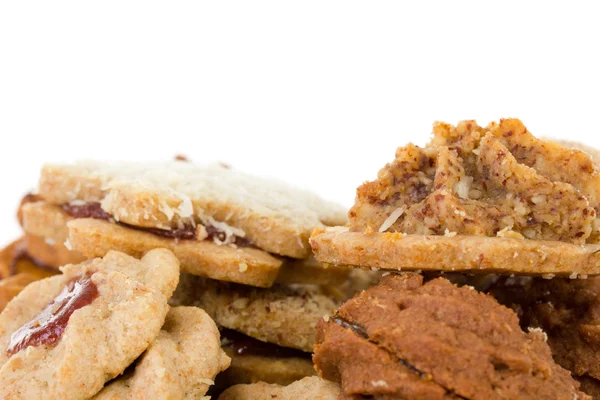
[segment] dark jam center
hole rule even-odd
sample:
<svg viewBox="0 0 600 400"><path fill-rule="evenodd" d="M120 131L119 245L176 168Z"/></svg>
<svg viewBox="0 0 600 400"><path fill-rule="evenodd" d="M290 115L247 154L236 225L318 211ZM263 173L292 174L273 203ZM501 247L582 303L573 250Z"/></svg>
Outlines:
<svg viewBox="0 0 600 400"><path fill-rule="evenodd" d="M293 357L306 358L310 358L310 354L299 350L285 347L261 341L232 330L226 329L221 330L221 338L222 346L232 348L235 353L241 355L257 355L271 357L276 357L289 358Z"/></svg>
<svg viewBox="0 0 600 400"><path fill-rule="evenodd" d="M109 220L113 217L101 208L101 203L97 202L87 202L82 204L63 204L62 207L65 212L71 216L77 218L90 218L104 220ZM196 238L196 227L188 223L182 227L168 230L164 229L150 228L145 228L122 223L118 224L129 228L147 232L163 237L181 240L191 240ZM209 224L204 224L207 234L207 240L212 240L216 239L222 242L226 240L226 233L215 227ZM253 247L252 242L245 238L234 236L234 243L240 247Z"/></svg>
<svg viewBox="0 0 600 400"><path fill-rule="evenodd" d="M91 280L89 276L83 276L76 280L69 282L56 298L49 303L34 319L24 325L12 334L7 350L8 354L12 355L30 346L38 346L42 345L53 346L60 340L70 318L75 311L89 304L98 297L99 293L96 286Z"/></svg>

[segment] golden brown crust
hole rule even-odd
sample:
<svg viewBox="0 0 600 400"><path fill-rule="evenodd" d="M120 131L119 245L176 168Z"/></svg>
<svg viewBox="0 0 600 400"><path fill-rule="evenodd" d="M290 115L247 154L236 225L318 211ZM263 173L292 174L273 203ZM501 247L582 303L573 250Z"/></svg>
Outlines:
<svg viewBox="0 0 600 400"><path fill-rule="evenodd" d="M42 264L54 268L58 271L58 267L70 264L74 264L79 263L85 260L84 256L76 251L68 250L65 246L63 242L55 242L36 235L26 234L25 233L24 238L26 248L29 255Z"/></svg>
<svg viewBox="0 0 600 400"><path fill-rule="evenodd" d="M261 250L250 248L234 248L227 246L220 246L208 241L183 240L178 242L172 239L159 237L150 233L139 231L104 221L92 219L74 219L69 224L69 241L73 249L90 258L102 256L111 250L117 250L133 256L138 257L155 248L169 248L181 262L181 271L192 274L209 277L215 279L262 287L268 287L272 285L276 278L282 262Z"/></svg>
<svg viewBox="0 0 600 400"><path fill-rule="evenodd" d="M316 230L311 239L311 243L317 260L324 263L390 270L421 271L459 271L475 273L488 273L493 272L538 275L595 275L600 273L600 245L576 245L553 241L541 241L507 238L472 236L403 235L398 233L364 233L335 230Z"/></svg>
<svg viewBox="0 0 600 400"><path fill-rule="evenodd" d="M26 286L35 281L40 280L38 276L30 274L25 273L21 273L5 278L0 281L0 312L4 309L9 302L23 290Z"/></svg>

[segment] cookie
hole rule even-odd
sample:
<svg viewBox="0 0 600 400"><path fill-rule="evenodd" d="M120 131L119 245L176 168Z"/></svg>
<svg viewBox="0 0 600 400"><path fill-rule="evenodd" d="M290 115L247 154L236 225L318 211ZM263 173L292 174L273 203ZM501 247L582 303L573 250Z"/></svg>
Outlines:
<svg viewBox="0 0 600 400"><path fill-rule="evenodd" d="M246 335L262 341L311 353L315 338L314 328L319 318L331 314L337 306L334 300L320 293L315 289L300 285L296 286L277 286L267 289L225 283L196 277L190 275L181 277L183 284L178 287L173 300L175 304L198 306L207 312L219 326L238 331Z"/></svg>
<svg viewBox="0 0 600 400"><path fill-rule="evenodd" d="M299 260L274 256L262 250L252 247L217 245L213 241L176 240L102 220L90 218L72 218L60 207L44 202L36 202L23 205L23 226L26 231L46 238L58 243L68 241L71 249L88 257L101 257L111 250L117 250L138 257L154 248L168 248L180 259L182 270L188 273L226 281L261 287L270 287L276 280L286 283L295 281L325 284L336 282L341 283L348 273L345 269L336 267L326 268L312 258Z"/></svg>
<svg viewBox="0 0 600 400"><path fill-rule="evenodd" d="M0 312L4 309L9 302L16 296L29 284L42 278L38 276L26 273L18 273L20 274L13 275L1 280L0 281Z"/></svg>
<svg viewBox="0 0 600 400"><path fill-rule="evenodd" d="M36 257L42 253L42 258L52 253L45 247L33 246L29 237L25 236L13 242L0 251L0 311L2 311L9 301L19 293L25 286L34 281L39 280L59 273L58 268L47 264ZM36 243L36 239L32 243Z"/></svg>
<svg viewBox="0 0 600 400"><path fill-rule="evenodd" d="M221 347L231 359L231 366L225 371L219 374L215 382L215 393L219 393L224 389L237 384L246 384L260 382L283 385L287 385L308 376L316 375L310 354L297 350L283 347L273 344L260 341L235 331L223 328L221 332Z"/></svg>
<svg viewBox="0 0 600 400"><path fill-rule="evenodd" d="M587 381L600 380L600 278L576 279L556 279L549 280L526 277L504 278L498 277L488 290L499 302L514 309L519 316L522 328L542 328L547 334L549 344L556 362L573 373L577 377L581 377Z"/></svg>
<svg viewBox="0 0 600 400"><path fill-rule="evenodd" d="M282 400L297 400L301 399L324 400L337 400L340 393L339 387L334 383L315 377L308 377L287 386L283 386L261 382L247 385L237 385L230 388L220 395L219 400L269 400L273 399Z"/></svg>
<svg viewBox="0 0 600 400"><path fill-rule="evenodd" d="M158 336L128 372L111 382L92 399L96 400L128 400L145 399L193 400L201 398L212 384L217 374L229 366L230 360L220 347L219 332L215 324L205 312L195 307L174 307L168 313L164 324Z"/></svg>
<svg viewBox="0 0 600 400"><path fill-rule="evenodd" d="M206 239L219 243L249 242L269 253L298 258L305 258L311 255L308 239L313 229L317 227L344 224L346 220L343 208L306 191L297 189L278 181L255 177L221 165L196 165L190 162L142 163L108 163L90 161L73 164L45 165L42 169L39 184L39 194L46 202L64 207L74 217L89 216L117 221L137 228L150 230L155 233L177 238Z"/></svg>
<svg viewBox="0 0 600 400"><path fill-rule="evenodd" d="M349 233L342 229L316 230L311 241L317 260L326 263L413 270L430 269L425 264L441 260L434 268L442 270L493 271L540 274L600 273L599 245L600 225L597 213L600 196L600 169L586 153L535 139L518 120L503 120L484 129L469 121L461 123L455 128L445 124L434 125L435 138L428 148L420 148L411 144L397 150L395 160L383 168L375 181L365 183L357 189L356 202L349 212ZM422 252L436 252L435 260L426 260Z"/></svg>
<svg viewBox="0 0 600 400"><path fill-rule="evenodd" d="M597 149L578 142L571 141L565 140L561 140L547 139L547 140L555 143L563 147L570 149L577 149L586 153L591 156L595 163L600 164L600 150Z"/></svg>
<svg viewBox="0 0 600 400"><path fill-rule="evenodd" d="M168 250L158 249L148 253L140 261L119 252L110 252L103 258L63 267L62 274L31 283L9 303L0 315L0 347L4 349L0 354L0 399L88 399L102 389L105 382L117 376L140 355L157 336L168 312L168 299L176 287L179 275L178 261Z"/></svg>
<svg viewBox="0 0 600 400"><path fill-rule="evenodd" d="M600 246L596 245L579 246L558 242L472 236L405 235L400 233L366 233L332 230L316 230L311 240L316 259L327 263L377 269L411 271L461 271L467 273L487 274L493 272L500 274L522 274L547 276L594 275L600 273Z"/></svg>
<svg viewBox="0 0 600 400"><path fill-rule="evenodd" d="M317 343L313 360L320 376L341 383L343 395L349 398L373 397L377 398L436 399L566 399L590 399L578 389L579 385L566 370L554 363L543 332L535 330L526 333L521 330L517 316L513 311L498 304L492 297L465 286L459 288L441 277L423 284L423 276L415 274L386 275L379 284L368 289L342 305L334 316L317 324Z"/></svg>

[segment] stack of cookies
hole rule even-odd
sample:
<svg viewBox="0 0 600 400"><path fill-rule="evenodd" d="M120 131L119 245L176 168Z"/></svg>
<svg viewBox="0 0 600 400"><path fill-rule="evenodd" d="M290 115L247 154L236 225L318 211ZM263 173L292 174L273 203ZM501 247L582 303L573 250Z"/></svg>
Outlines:
<svg viewBox="0 0 600 400"><path fill-rule="evenodd" d="M600 168L587 152L535 138L518 119L507 119L481 128L473 121L465 121L455 126L439 123L434 126L434 138L425 149L412 145L397 150L395 160L380 170L376 180L359 186L355 204L349 211L349 226L317 230L310 240L317 259L325 263L408 272L386 276L378 286L372 287L341 306L334 317L319 322L314 360L321 377L341 383L342 398L451 399L586 399L600 394L600 281L593 277L600 273Z"/></svg>
<svg viewBox="0 0 600 400"><path fill-rule="evenodd" d="M221 164L198 166L182 158L171 162L142 164L95 162L43 166L36 194L26 196L17 213L25 236L3 250L0 262L0 342L0 399L217 399L228 400L441 399L600 399L600 277L600 168L593 150L535 138L518 119L507 119L481 128L473 121L434 125L434 137L425 149L412 145L397 149L395 159L380 170L376 180L359 186L355 205L348 211L315 195L280 182L251 176Z"/></svg>
<svg viewBox="0 0 600 400"><path fill-rule="evenodd" d="M98 260L127 255L142 260L155 249L165 249L180 262L177 291L164 295L173 310L202 309L217 323L222 347L229 361L218 364L229 368L219 376L210 394L216 394L233 384L259 382L285 385L316 374L311 358L317 320L332 314L341 302L369 284L379 276L339 267L326 267L314 259L308 240L314 229L347 223L344 209L313 194L276 181L247 175L222 164L201 166L180 160L154 164L82 162L71 165L45 165L41 172L37 193L26 197L19 208L20 221L26 236L53 248L63 258L53 264L50 274L59 273L58 266L77 263L85 259ZM122 373L128 377L121 386L111 383L111 387L131 386L132 369L138 370L161 335L145 343L146 354L133 365L130 358L126 368L116 367L113 377ZM186 326L172 326L168 316L160 320L168 334L186 331ZM202 376L201 386L206 389L211 385L220 367ZM19 320L39 321L47 312L39 309L37 314ZM16 304L32 290L31 285L10 304ZM148 364L147 368L160 368L152 373L157 374L166 368ZM60 289L57 294L51 304L60 302ZM39 345L27 343L22 349ZM74 284L69 280L65 286L69 288ZM172 363L179 363L176 353ZM29 251L27 260L34 259ZM115 391L111 398L119 398ZM187 395L179 398L197 398Z"/></svg>

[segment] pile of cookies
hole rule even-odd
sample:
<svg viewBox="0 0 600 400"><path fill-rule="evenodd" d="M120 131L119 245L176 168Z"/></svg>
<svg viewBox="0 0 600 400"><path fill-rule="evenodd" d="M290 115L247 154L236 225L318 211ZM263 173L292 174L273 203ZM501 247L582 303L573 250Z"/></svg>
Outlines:
<svg viewBox="0 0 600 400"><path fill-rule="evenodd" d="M17 216L25 234L0 253L0 398L7 399L355 399L600 399L600 296L600 172L595 151L535 138L518 119L507 119L481 128L472 120L453 125L435 123L433 139L424 149L410 144L397 150L395 159L380 171L376 180L359 186L354 206L349 210L287 184L242 173L224 164L197 165L184 158L162 163L83 162L43 166L36 192L23 198Z"/></svg>
<svg viewBox="0 0 600 400"><path fill-rule="evenodd" d="M434 137L426 148L409 145L397 150L395 160L380 170L377 179L358 187L356 202L349 212L349 226L316 230L310 242L319 262L407 272L386 276L379 285L366 290L341 306L335 316L318 324L314 361L321 377L340 383L344 398L451 399L586 399L600 394L600 280L594 277L600 272L600 167L587 152L534 137L518 119L507 119L481 128L473 121L463 121L456 126L440 123L434 125Z"/></svg>

